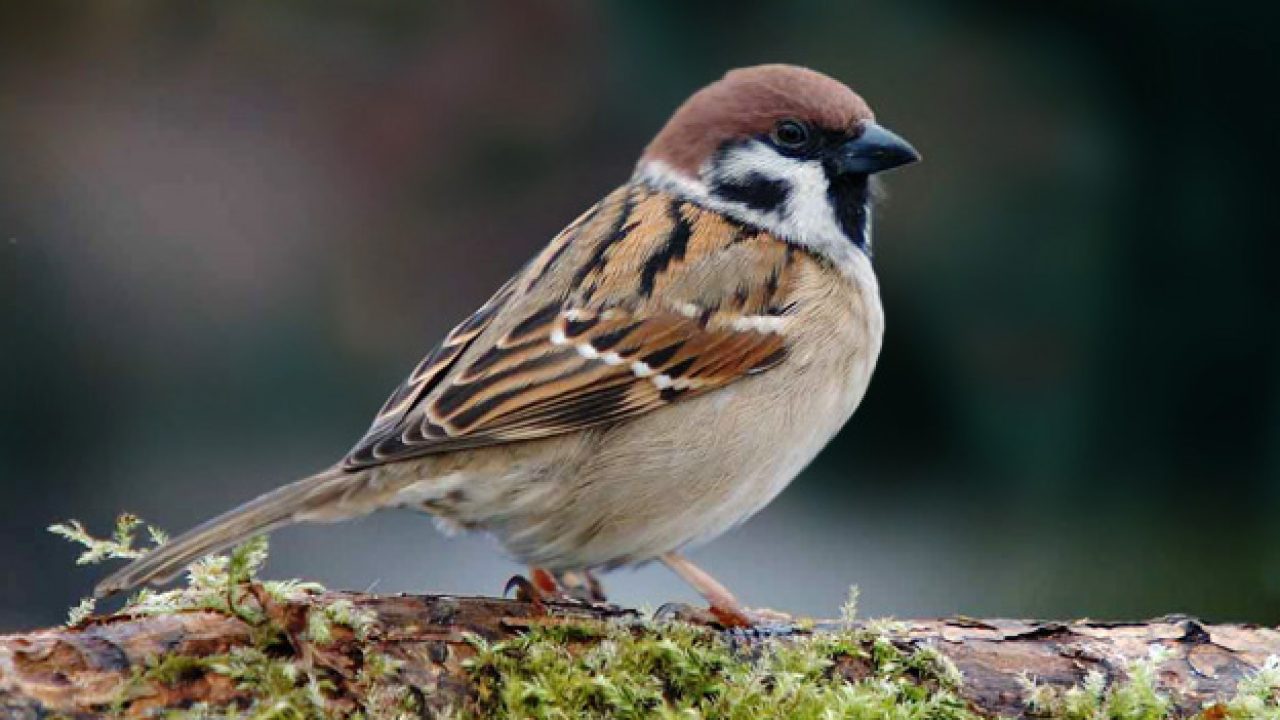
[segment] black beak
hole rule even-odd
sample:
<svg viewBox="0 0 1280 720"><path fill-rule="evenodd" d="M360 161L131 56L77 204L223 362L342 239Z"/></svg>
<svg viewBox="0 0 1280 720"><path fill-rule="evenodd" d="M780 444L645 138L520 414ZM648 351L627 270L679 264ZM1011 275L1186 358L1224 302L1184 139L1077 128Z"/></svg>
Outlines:
<svg viewBox="0 0 1280 720"><path fill-rule="evenodd" d="M836 148L830 161L837 174L847 174L870 175L915 162L921 159L920 155L907 141L890 131L874 123L864 123L862 134Z"/></svg>

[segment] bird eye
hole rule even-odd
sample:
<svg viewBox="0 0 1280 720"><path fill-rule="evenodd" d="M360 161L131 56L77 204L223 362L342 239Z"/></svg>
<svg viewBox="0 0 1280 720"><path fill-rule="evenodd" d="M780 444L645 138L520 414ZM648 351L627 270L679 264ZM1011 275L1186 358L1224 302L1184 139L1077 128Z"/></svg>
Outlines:
<svg viewBox="0 0 1280 720"><path fill-rule="evenodd" d="M809 143L811 135L808 127L800 121L788 119L780 121L775 127L771 135L772 141L780 148L792 150L804 149Z"/></svg>

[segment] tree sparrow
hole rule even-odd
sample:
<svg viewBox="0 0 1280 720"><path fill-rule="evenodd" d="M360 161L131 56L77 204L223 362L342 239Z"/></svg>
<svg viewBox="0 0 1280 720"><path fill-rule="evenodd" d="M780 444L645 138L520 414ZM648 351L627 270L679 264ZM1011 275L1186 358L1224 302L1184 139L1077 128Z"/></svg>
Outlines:
<svg viewBox="0 0 1280 720"><path fill-rule="evenodd" d="M735 70L690 97L643 152L632 178L570 224L469 318L452 330L391 395L365 435L337 466L264 495L197 527L111 575L96 588L99 596L170 579L196 558L293 522L343 520L393 506L426 510L446 526L488 532L533 571L534 588L554 592L565 575L661 560L701 593L725 625L751 624L753 618L725 588L678 553L711 539L756 513L784 489L848 420L865 393L880 350L884 320L872 263L870 175L919 160L910 144L879 125L865 102L845 85L818 72L795 66L767 65Z"/></svg>

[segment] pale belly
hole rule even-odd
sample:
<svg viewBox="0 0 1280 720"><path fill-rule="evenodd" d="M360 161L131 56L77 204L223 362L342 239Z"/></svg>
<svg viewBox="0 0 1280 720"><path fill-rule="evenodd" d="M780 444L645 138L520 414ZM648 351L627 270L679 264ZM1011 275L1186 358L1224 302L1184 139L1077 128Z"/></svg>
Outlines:
<svg viewBox="0 0 1280 720"><path fill-rule="evenodd" d="M708 541L755 514L777 496L821 450L853 413L864 394L874 359L854 358L840 367L797 369L750 378L709 395L685 401L684 412L661 411L574 440L545 443L545 450L499 461L503 473L450 478L454 487L467 489L446 503L430 503L430 511L457 525L490 533L518 561L555 570L607 567L645 562L668 552Z"/></svg>

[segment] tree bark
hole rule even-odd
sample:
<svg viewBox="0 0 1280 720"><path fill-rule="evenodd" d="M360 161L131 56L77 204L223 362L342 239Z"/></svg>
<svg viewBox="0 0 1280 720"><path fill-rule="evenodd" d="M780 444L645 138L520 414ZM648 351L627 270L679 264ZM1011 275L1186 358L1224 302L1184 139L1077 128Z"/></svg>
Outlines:
<svg viewBox="0 0 1280 720"><path fill-rule="evenodd" d="M1121 681L1130 662L1147 656L1154 645L1168 650L1157 674L1159 688L1172 699L1175 717L1188 717L1235 695L1237 683L1280 652L1280 630L1249 625L1206 624L1187 617L1173 616L1142 622L980 620L959 618L901 621L885 631L902 646L931 646L954 663L964 676L959 695L982 717L1033 717L1027 706L1027 677L1046 687L1077 688L1092 671L1112 682ZM203 702L214 708L247 707L254 692L219 673L196 669L171 673L162 681L144 676L165 657L207 658L262 642L251 622L215 611L185 611L146 617L112 616L92 619L76 627L53 628L0 637L0 716L22 718L99 716L109 714L138 717ZM338 709L359 710L368 700L367 679L358 671L376 653L399 660L394 682L411 688L422 713L468 707L474 691L463 661L476 652L468 633L493 641L517 635L537 623L567 623L625 617L635 613L610 607L557 604L540 608L523 601L439 596L382 596L328 592L303 600L267 604L267 615L283 630L284 641L274 641L270 651L320 669L333 684L325 692ZM313 606L347 600L369 617L363 632L338 625L324 643L308 638L308 614ZM788 634L734 636L735 648L789 642ZM840 664L839 672L852 682L864 677L867 669L854 662ZM837 623L819 623L801 632L828 633L842 626Z"/></svg>

